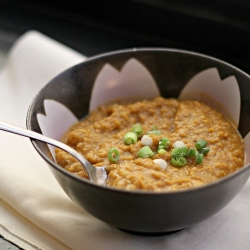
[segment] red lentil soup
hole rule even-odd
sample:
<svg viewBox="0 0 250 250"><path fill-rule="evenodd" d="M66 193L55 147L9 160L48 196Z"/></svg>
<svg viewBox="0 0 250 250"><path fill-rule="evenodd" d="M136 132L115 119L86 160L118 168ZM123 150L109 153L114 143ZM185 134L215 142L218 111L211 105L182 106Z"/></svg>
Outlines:
<svg viewBox="0 0 250 250"><path fill-rule="evenodd" d="M107 166L108 176L107 185L114 187L131 190L143 190L166 191L200 186L216 180L234 172L245 164L245 158L244 143L236 128L220 113L203 103L196 101L179 101L175 99L165 99L160 96L153 100L146 100L129 104L114 104L107 106L101 106L90 114L87 118L74 125L65 134L62 141L78 151L83 155L95 166ZM67 170L83 178L88 178L82 165L73 157L60 149L56 149L56 159L58 164ZM135 140L123 140L136 123L141 129L140 134L136 134ZM119 156L111 154L111 160L107 153L112 147ZM142 148L146 148L151 154L140 154ZM205 142L206 145L197 145L197 142ZM167 139L167 144L162 143L163 139ZM181 165L175 164L180 161ZM176 156L175 151L179 151Z"/></svg>

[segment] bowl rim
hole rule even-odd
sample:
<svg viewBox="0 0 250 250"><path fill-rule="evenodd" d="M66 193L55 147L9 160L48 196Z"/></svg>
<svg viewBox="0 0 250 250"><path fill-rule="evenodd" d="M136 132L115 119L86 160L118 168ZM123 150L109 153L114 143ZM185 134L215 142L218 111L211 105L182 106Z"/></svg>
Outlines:
<svg viewBox="0 0 250 250"><path fill-rule="evenodd" d="M108 191L121 193L133 195L148 196L161 196L182 195L186 193L191 193L208 189L229 181L234 178L250 169L250 162L234 172L214 181L205 184L205 185L174 190L165 191L163 190L159 191L147 190L131 190L119 188L111 187L113 186L102 185L92 182L89 180L78 176L66 170L57 164L52 160L45 154L43 152L38 145L37 140L31 139L30 140L33 146L43 159L51 166L58 171L65 175L74 180L96 188L103 189ZM31 130L31 111L33 106L36 99L46 86L50 84L52 81L63 73L73 68L78 66L103 57L115 55L124 53L139 52L155 52L174 52L187 54L205 58L221 63L230 67L249 78L250 78L250 75L245 72L237 67L227 62L212 56L201 53L188 50L172 48L162 47L136 47L134 48L121 49L102 53L92 56L88 58L82 62L74 65L66 69L61 72L42 87L32 100L29 106L26 118L26 127Z"/></svg>

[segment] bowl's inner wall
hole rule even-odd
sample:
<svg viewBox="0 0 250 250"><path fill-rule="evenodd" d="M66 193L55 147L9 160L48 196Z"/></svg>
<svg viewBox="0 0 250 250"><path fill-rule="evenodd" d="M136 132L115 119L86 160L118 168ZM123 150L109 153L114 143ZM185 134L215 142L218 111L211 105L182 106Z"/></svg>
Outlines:
<svg viewBox="0 0 250 250"><path fill-rule="evenodd" d="M50 81L36 97L30 108L26 126L30 129L41 133L36 116L37 113L44 113L43 105L44 99L53 99L65 105L75 114L79 120L88 114L90 100L92 87L99 72L107 62L117 69L120 70L125 63L131 58L139 60L150 72L158 85L161 95L166 98L173 97L177 98L184 85L195 75L201 71L209 68L216 67L222 79L234 75L238 81L241 95L241 112L239 130L243 137L249 132L250 112L250 80L249 76L232 66L216 59L194 53L176 50L160 49L153 49L149 50L141 49L136 50L128 50L106 54L88 60L65 71Z"/></svg>

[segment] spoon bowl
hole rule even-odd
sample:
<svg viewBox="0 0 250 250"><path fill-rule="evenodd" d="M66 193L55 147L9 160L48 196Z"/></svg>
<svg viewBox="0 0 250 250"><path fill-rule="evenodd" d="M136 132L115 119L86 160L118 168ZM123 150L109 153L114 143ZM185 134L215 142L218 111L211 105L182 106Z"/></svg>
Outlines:
<svg viewBox="0 0 250 250"><path fill-rule="evenodd" d="M0 121L0 130L16 134L34 139L47 143L50 145L57 147L65 151L70 154L78 160L84 167L87 173L90 180L91 181L96 183L99 184L105 185L107 178L107 173L105 167L95 167L85 158L79 153L75 150L67 145L61 142L48 137L38 133L10 124Z"/></svg>

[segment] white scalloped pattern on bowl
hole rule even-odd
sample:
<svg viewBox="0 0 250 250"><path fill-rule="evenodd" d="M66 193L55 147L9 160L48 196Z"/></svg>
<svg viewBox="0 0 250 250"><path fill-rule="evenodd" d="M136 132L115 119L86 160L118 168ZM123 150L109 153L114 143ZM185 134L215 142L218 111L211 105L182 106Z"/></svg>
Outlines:
<svg viewBox="0 0 250 250"><path fill-rule="evenodd" d="M61 139L63 135L68 129L71 125L77 122L78 120L74 115L67 107L56 101L52 100L45 100L44 103L45 115L41 114L37 114L37 116L38 122L42 132L45 136L47 136L56 140L61 140ZM54 147L50 145L48 145L51 153L55 161L54 152Z"/></svg>
<svg viewBox="0 0 250 250"><path fill-rule="evenodd" d="M201 101L203 102L224 114L236 127L238 127L240 114L240 106L241 100L239 88L236 78L232 76L222 80L216 68L213 68L202 71L194 76L185 86L179 96L179 100L191 99Z"/></svg>
<svg viewBox="0 0 250 250"><path fill-rule="evenodd" d="M138 60L131 58L125 63L120 72L109 64L105 64L96 79L92 92L90 104L90 111L107 102L123 98L128 99L151 99L160 95L158 88L152 76L146 68ZM179 96L179 100L191 99L201 101L221 112L238 127L240 112L240 104L241 100L239 88L236 78L232 76L222 80L216 68L211 68L200 72L193 77L185 86ZM61 104L52 100L45 100L44 104L46 115L37 114L38 121L43 134L59 141L64 133L70 126L78 121L71 111ZM250 162L250 132L244 139L246 147L246 163ZM54 148L49 146L51 152L54 157Z"/></svg>
<svg viewBox="0 0 250 250"><path fill-rule="evenodd" d="M94 86L92 92L90 104L90 111L96 109L99 105L120 99L122 94L122 99L134 99L138 100L145 99L151 99L160 95L160 93L154 79L146 67L136 59L132 58L125 63L120 72L109 64L105 64L101 71L99 73L95 81Z"/></svg>

